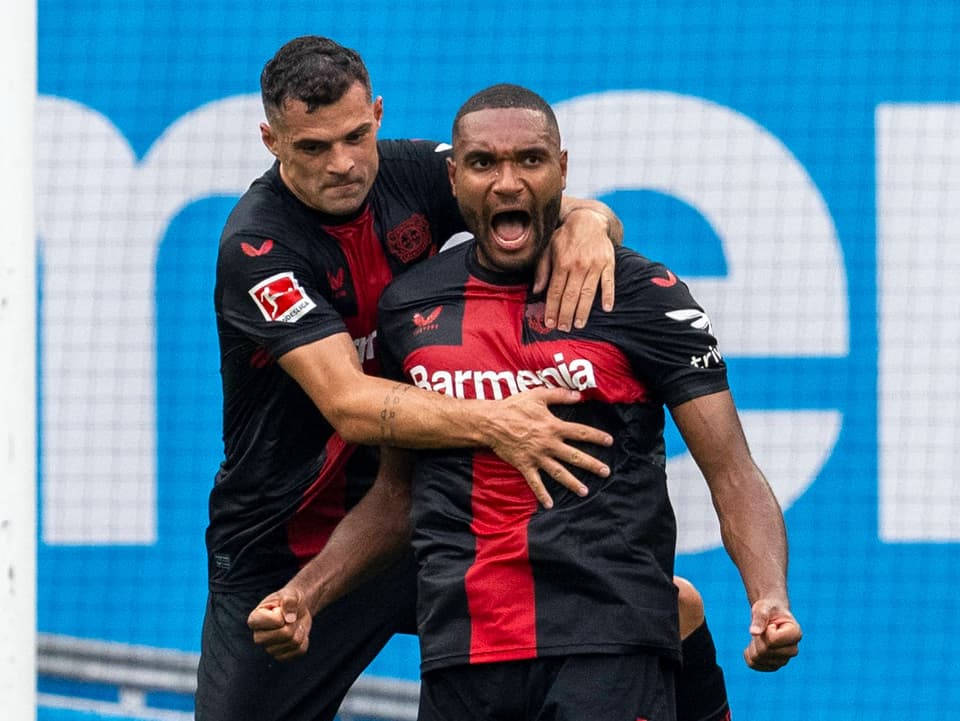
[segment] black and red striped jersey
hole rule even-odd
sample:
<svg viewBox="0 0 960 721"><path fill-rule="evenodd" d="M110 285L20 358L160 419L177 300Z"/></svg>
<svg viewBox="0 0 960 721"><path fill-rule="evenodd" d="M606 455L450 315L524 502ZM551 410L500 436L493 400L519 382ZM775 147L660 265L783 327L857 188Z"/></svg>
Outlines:
<svg viewBox="0 0 960 721"><path fill-rule="evenodd" d="M448 665L514 660L575 653L620 653L640 648L679 657L676 592L672 582L676 527L665 478L664 409L727 388L726 368L704 311L670 270L625 248L617 251L616 308L608 314L595 308L586 327L565 334L545 327L543 299L529 295L529 277L493 273L478 265L472 241L438 255L394 281L380 300L380 329L385 373L427 389L462 398L497 399L545 385L580 389L584 402L555 408L556 415L607 430L616 441L609 449L590 447L589 452L608 463L612 474L605 480L574 471L591 489L585 499L548 483L555 505L550 511L540 508L520 473L487 450L464 449L421 452L413 480L413 541L418 564L418 624L424 670Z"/></svg>
<svg viewBox="0 0 960 721"><path fill-rule="evenodd" d="M398 272L436 253L442 242L464 228L447 179L445 147L427 141L379 141L379 171L365 204L350 217L329 216L311 209L294 196L283 183L276 164L249 187L227 220L220 242L214 299L221 356L224 457L209 498L209 524L206 535L211 589L281 586L304 562L321 549L336 523L369 487L376 469L375 451L346 445L295 381L276 364L275 359L297 347L343 331L351 334L366 372L379 373L376 344L377 304L384 287Z"/></svg>

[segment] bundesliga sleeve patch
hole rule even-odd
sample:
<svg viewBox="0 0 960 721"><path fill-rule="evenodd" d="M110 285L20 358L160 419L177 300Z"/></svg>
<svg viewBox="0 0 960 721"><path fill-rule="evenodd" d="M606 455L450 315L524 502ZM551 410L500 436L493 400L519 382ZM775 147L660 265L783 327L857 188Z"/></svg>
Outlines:
<svg viewBox="0 0 960 721"><path fill-rule="evenodd" d="M266 320L294 323L303 315L317 306L299 284L292 272L284 272L270 277L259 283L248 291L250 295Z"/></svg>

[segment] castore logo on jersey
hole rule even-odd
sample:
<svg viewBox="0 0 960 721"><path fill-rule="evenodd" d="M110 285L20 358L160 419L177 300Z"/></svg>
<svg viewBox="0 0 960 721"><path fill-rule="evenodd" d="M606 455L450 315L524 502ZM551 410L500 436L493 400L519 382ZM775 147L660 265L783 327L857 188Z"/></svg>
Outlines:
<svg viewBox="0 0 960 721"><path fill-rule="evenodd" d="M668 268L666 277L655 277L651 279L652 283L661 287L671 287L677 283L677 278L672 271L671 272Z"/></svg>
<svg viewBox="0 0 960 721"><path fill-rule="evenodd" d="M270 239L266 239L258 248L246 242L241 242L241 248L244 254L251 257L256 257L268 254L272 249L274 245L274 241Z"/></svg>
<svg viewBox="0 0 960 721"><path fill-rule="evenodd" d="M343 267L339 267L335 274L327 270L327 278L333 297L340 298L347 296L347 292L344 288L345 275Z"/></svg>
<svg viewBox="0 0 960 721"><path fill-rule="evenodd" d="M416 327L414 331L414 336L430 330L435 330L439 327L435 322L443 309L443 305L437 307L424 316L419 312L415 312L412 317L413 322Z"/></svg>

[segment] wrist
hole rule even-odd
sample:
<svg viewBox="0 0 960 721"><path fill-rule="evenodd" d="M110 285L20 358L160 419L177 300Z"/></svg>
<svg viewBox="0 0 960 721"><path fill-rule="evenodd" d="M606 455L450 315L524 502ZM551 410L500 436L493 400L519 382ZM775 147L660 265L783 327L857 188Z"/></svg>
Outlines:
<svg viewBox="0 0 960 721"><path fill-rule="evenodd" d="M577 212L585 211L600 219L606 229L609 227L609 219L605 213L595 208L584 205L576 205L566 209L561 219L561 222L566 222L571 215Z"/></svg>
<svg viewBox="0 0 960 721"><path fill-rule="evenodd" d="M301 573L287 584L287 589L299 597L301 606L313 617L322 607L324 592L327 584L321 576L305 575Z"/></svg>
<svg viewBox="0 0 960 721"><path fill-rule="evenodd" d="M467 424L467 433L472 446L494 449L498 444L502 436L494 411L499 405L494 402L479 400L470 400L470 417Z"/></svg>
<svg viewBox="0 0 960 721"><path fill-rule="evenodd" d="M587 211L600 223L600 231L616 246L622 245L623 239L623 226L619 219L610 211L602 207L598 207L591 205L575 205L564 209L560 219L561 225L565 223L571 214L579 211ZM587 217L581 212L580 217ZM578 225L584 221L577 221ZM588 221L589 224L596 221Z"/></svg>

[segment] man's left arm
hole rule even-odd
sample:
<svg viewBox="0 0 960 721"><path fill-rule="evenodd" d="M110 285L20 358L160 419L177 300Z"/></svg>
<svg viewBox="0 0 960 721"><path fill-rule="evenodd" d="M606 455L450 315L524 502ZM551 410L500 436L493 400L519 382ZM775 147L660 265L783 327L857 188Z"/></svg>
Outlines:
<svg viewBox="0 0 960 721"><path fill-rule="evenodd" d="M539 292L546 288L545 325L565 331L585 326L598 289L601 291L601 302L605 311L612 310L614 303L615 247L623 243L623 225L608 206L600 201L562 196L559 224L551 239L550 251L544 254L537 268L534 292Z"/></svg>
<svg viewBox="0 0 960 721"><path fill-rule="evenodd" d="M750 643L744 652L744 658L751 668L762 671L775 671L797 654L802 632L790 609L787 587L787 541L782 511L768 483L751 456L730 391L722 391L690 400L673 408L671 413L690 451L707 481L720 524L724 546L740 572L751 607Z"/></svg>

